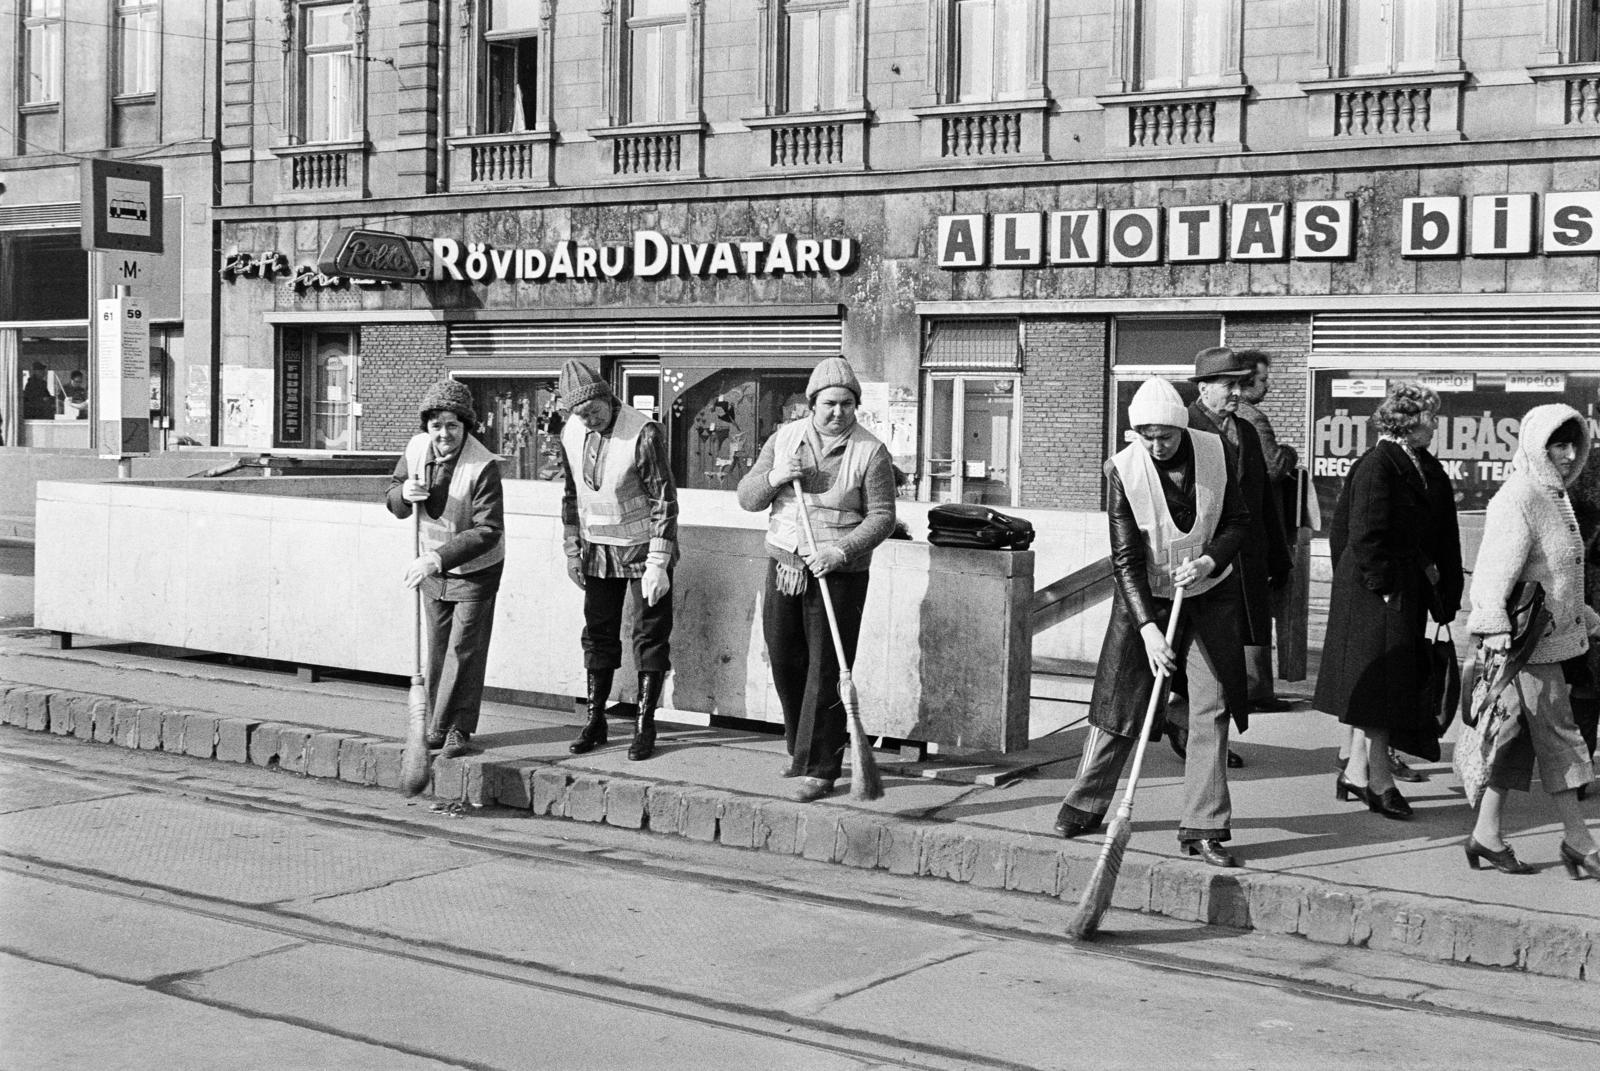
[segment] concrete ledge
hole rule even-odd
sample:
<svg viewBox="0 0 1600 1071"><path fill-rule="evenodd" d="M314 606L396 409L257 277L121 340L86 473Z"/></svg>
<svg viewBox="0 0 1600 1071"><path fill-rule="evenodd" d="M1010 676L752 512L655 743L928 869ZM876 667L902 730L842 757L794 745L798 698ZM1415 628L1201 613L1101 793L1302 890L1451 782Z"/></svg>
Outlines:
<svg viewBox="0 0 1600 1071"><path fill-rule="evenodd" d="M545 816L605 824L903 875L944 879L989 888L1077 900L1092 875L1101 845L871 813L840 803L799 804L684 784L569 770L556 761L476 755L434 760L430 793L438 799L478 806L501 804ZM1600 920L1338 884L1297 875L1239 869L1224 872L1190 860L1126 853L1111 905L1214 925L1300 937L1319 943L1370 948L1428 959L1581 980L1600 980ZM125 699L0 681L0 725L137 749L158 749L384 788L397 788L402 742L283 722L261 722L198 711L165 709Z"/></svg>

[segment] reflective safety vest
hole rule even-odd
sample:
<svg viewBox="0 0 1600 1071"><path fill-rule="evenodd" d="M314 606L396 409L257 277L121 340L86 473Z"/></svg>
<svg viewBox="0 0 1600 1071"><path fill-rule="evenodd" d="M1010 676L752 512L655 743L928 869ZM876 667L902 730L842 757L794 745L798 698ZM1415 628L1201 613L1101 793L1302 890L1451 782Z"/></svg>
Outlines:
<svg viewBox="0 0 1600 1071"><path fill-rule="evenodd" d="M458 454L448 491L445 507L438 518L431 518L423 508L420 523L422 552L436 551L460 533L472 527L473 487L487 465L498 463L499 458L468 432ZM430 461L437 463L428 433L420 432L410 440L405 452L408 474L415 480ZM458 575L479 572L504 560L505 549L503 537L477 557L458 564L450 571Z"/></svg>
<svg viewBox="0 0 1600 1071"><path fill-rule="evenodd" d="M865 496L864 483L870 460L882 442L858 423L848 433L838 472L830 487L820 494L806 493L805 500L813 534L819 550L844 540L865 518ZM771 507L766 544L789 553L798 553L805 545L801 529L801 516L792 483L779 489ZM820 464L822 444L808 416L780 426L772 437L774 457L791 456L798 452L810 452L812 464Z"/></svg>
<svg viewBox="0 0 1600 1071"><path fill-rule="evenodd" d="M1173 570L1185 560L1201 556L1220 520L1227 479L1225 456L1220 435L1188 429L1194 460L1193 486L1197 513L1192 530L1186 533L1177 527L1168 508L1163 480L1146 448L1140 442L1131 443L1112 458L1136 521L1144 537L1148 579L1153 596L1166 599L1174 597ZM1186 588L1189 596L1205 593L1232 573L1232 564L1218 572Z"/></svg>
<svg viewBox="0 0 1600 1071"><path fill-rule="evenodd" d="M590 487L584 475L584 448L589 431L578 417L569 417L562 431L562 443L575 488L580 531L584 540L598 545L635 546L650 543L653 528L652 502L638 474L636 462L639 436L650 420L633 407L617 402L617 416L602 445L597 487Z"/></svg>

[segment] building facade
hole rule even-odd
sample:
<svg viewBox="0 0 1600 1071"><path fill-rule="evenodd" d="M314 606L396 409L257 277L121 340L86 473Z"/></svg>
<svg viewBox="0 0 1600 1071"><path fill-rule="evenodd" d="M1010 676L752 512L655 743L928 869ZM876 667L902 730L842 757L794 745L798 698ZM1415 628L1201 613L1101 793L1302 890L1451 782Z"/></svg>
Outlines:
<svg viewBox="0 0 1600 1071"><path fill-rule="evenodd" d="M1366 440L1365 421L1391 376L1424 376L1446 399L1437 449L1470 509L1497 487L1521 411L1555 397L1600 412L1600 61L1594 0L527 0L222 2L216 431L223 446L395 451L412 431L421 386L446 373L474 386L489 443L522 479L554 478L557 368L570 356L598 363L624 398L663 419L682 486L731 489L775 426L803 409L805 375L821 356L844 352L864 380L863 408L921 497L1058 509L1100 509L1102 460L1120 444L1122 411L1139 376L1186 375L1196 350L1220 342L1274 354L1274 391L1264 406L1329 497ZM417 281L383 281L326 270L324 247L350 228L404 235L424 265Z"/></svg>
<svg viewBox="0 0 1600 1071"><path fill-rule="evenodd" d="M116 452L120 445L98 442L99 387L95 373L93 304L125 286L149 322L151 448L213 442L215 247L212 219L216 182L217 5L166 0L19 0L0 15L0 53L15 58L14 77L0 81L0 167L6 188L0 195L0 416L6 446ZM90 253L83 248L84 165L91 159L160 164L164 178L162 254ZM153 206L130 203L110 210L147 213Z"/></svg>

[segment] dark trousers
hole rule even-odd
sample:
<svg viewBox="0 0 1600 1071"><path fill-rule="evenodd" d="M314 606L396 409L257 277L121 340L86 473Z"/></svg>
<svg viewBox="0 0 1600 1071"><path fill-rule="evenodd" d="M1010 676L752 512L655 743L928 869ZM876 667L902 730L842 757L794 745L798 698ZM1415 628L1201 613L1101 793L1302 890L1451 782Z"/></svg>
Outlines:
<svg viewBox="0 0 1600 1071"><path fill-rule="evenodd" d="M585 668L589 670L615 670L621 666L620 632L626 599L631 587L637 609L632 636L636 667L641 672L666 672L670 667L670 636L673 625L672 591L668 591L653 607L646 604L638 578L607 578L586 576L584 601L585 625L582 635Z"/></svg>
<svg viewBox="0 0 1600 1071"><path fill-rule="evenodd" d="M484 684L487 659L491 636L496 595L491 593L486 598L455 602L438 600L424 594L421 601L427 637L427 684L430 713L430 732L446 732L453 727L469 734L476 731Z"/></svg>
<svg viewBox="0 0 1600 1071"><path fill-rule="evenodd" d="M775 685L784 717L786 745L802 775L833 781L840 776L844 749L848 740L847 715L838 691L839 668L823 601L819 577L808 576L805 591L796 597L779 593L775 582L777 563L771 560L763 607L764 636ZM868 586L868 572L831 572L827 578L845 653L853 666Z"/></svg>

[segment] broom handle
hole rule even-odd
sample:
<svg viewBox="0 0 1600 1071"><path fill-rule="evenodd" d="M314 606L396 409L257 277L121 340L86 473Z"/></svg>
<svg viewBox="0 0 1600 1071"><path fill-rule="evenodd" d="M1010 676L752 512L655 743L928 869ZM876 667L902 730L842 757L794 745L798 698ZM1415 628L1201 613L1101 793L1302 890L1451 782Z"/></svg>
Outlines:
<svg viewBox="0 0 1600 1071"><path fill-rule="evenodd" d="M1131 815L1132 802L1142 766L1155 716L1163 697L1163 689L1169 674L1163 667L1156 674L1154 685L1138 740L1126 790L1118 813L1125 811ZM1185 594L1185 588L1177 587L1165 636L1166 645L1170 648L1176 635L1180 613Z"/></svg>
<svg viewBox="0 0 1600 1071"><path fill-rule="evenodd" d="M413 661L415 677L424 677L422 651L423 609L421 588L420 583L414 591ZM421 556L421 519L424 506L424 502L413 502L413 553L414 559ZM425 460L422 471L425 485L429 474L431 462Z"/></svg>
<svg viewBox="0 0 1600 1071"><path fill-rule="evenodd" d="M828 583L825 576L817 576L829 625L837 661L843 673L848 677L851 673L851 668L847 661ZM792 483L799 506L807 550L815 555L816 550L814 537L800 479L796 478Z"/></svg>

